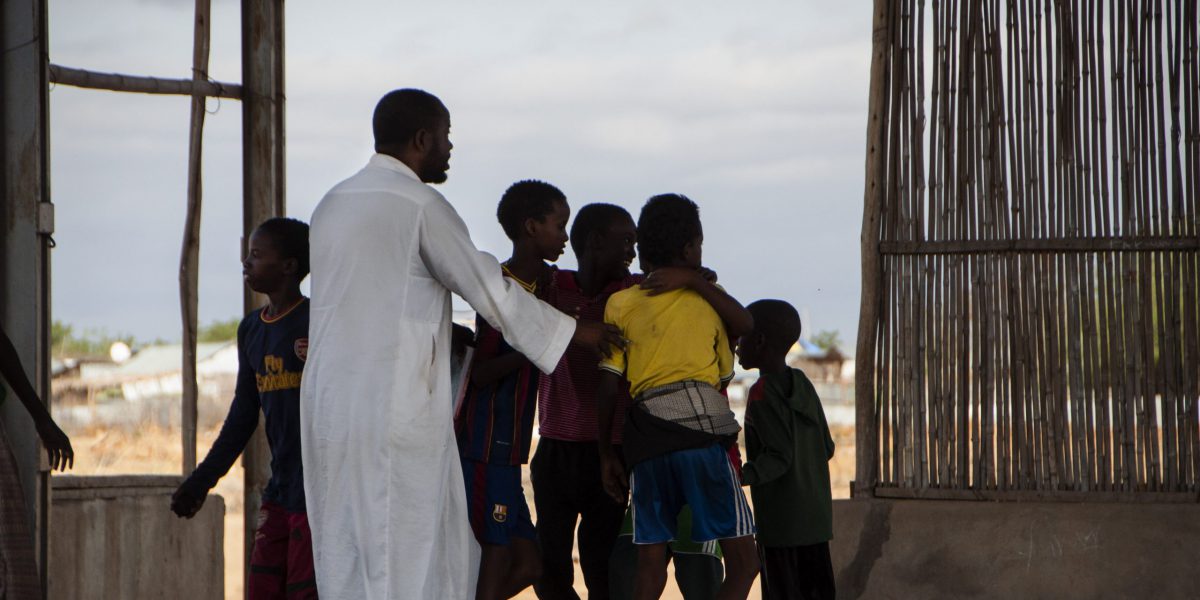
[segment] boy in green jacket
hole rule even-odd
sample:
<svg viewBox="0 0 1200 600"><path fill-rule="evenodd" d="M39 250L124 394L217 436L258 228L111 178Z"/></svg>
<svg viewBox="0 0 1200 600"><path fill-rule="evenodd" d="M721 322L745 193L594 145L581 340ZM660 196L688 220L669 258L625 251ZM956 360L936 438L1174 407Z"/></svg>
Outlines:
<svg viewBox="0 0 1200 600"><path fill-rule="evenodd" d="M763 599L835 599L835 586L828 541L832 538L832 503L828 462L834 455L834 444L816 390L803 372L786 365L786 354L800 336L801 327L798 313L789 303L778 300L760 300L747 307L754 319L754 331L739 338L737 350L740 364L747 369L759 368L760 378L749 390L745 420L745 440L749 462L743 466L743 485L750 485L758 527L757 540L761 561Z"/></svg>

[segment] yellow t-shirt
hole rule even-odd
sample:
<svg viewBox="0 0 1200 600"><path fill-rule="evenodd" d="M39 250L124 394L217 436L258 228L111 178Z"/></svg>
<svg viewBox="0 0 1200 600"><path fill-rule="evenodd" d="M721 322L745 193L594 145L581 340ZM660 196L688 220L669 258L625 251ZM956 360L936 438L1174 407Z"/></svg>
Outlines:
<svg viewBox="0 0 1200 600"><path fill-rule="evenodd" d="M600 368L625 376L631 384L631 393L634 397L648 389L688 380L705 382L719 389L722 382L731 379L733 374L733 356L724 324L712 306L694 291L687 289L676 290L651 297L637 286L613 294L606 304L604 321L620 328L629 343L625 350L614 349L614 354L601 362Z"/></svg>

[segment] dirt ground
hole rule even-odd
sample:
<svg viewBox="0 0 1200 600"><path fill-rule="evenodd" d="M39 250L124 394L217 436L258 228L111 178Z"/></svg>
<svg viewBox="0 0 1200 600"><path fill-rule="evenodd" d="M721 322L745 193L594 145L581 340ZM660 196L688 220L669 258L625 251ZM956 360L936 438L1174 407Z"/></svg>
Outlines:
<svg viewBox="0 0 1200 600"><path fill-rule="evenodd" d="M77 475L156 474L179 474L182 458L179 429L147 425L135 427L68 431L76 453L75 468L69 473ZM223 496L226 505L224 559L225 565L226 599L239 600L243 594L242 558L243 554L243 472L239 461L219 483L213 493ZM847 498L854 467L854 432L852 427L836 427L833 432L837 450L830 464L833 498ZM220 423L203 428L198 434L199 455L203 456L218 434ZM662 598L669 600L682 600L671 575ZM587 597L576 561L576 588L582 599ZM525 600L537 598L530 588L516 597ZM525 487L531 511L535 508L527 479ZM757 581L750 597L759 598ZM165 504L162 510L170 510Z"/></svg>

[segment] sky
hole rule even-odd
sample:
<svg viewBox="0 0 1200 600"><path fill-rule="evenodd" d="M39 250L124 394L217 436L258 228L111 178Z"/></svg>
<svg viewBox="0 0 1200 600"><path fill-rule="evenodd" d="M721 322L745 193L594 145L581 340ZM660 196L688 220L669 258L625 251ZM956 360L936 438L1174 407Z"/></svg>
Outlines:
<svg viewBox="0 0 1200 600"><path fill-rule="evenodd" d="M448 182L438 187L463 216L478 247L505 259L511 247L493 216L500 196L513 181L537 177L563 189L574 210L592 201L620 204L635 216L647 197L664 192L684 193L699 204L705 228L704 263L718 272L722 285L744 303L767 297L788 300L801 311L806 333L837 329L847 349L856 337L860 279L859 245L870 46L870 3L764 0L745 2L612 0L602 3L360 0L286 2L287 213L306 222L325 191L361 168L372 154L370 116L377 99L392 88L419 87L438 95L451 110L453 151ZM133 335L140 340L180 339L178 273L186 200L188 98L115 93L56 86L51 90L51 194L57 210L52 272L54 318L86 331ZM101 71L179 78L190 77L192 3L179 0L60 0L50 3L50 59L55 64ZM241 315L241 107L238 101L209 99L205 130L199 312L201 325ZM231 83L240 81L239 2L213 0L211 78ZM569 250L558 264L576 266Z"/></svg>

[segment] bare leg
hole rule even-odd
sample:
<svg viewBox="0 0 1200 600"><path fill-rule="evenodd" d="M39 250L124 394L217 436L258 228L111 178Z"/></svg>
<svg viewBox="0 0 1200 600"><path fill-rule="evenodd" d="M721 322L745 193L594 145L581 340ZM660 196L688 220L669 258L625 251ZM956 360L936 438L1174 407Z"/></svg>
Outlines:
<svg viewBox="0 0 1200 600"><path fill-rule="evenodd" d="M671 560L674 565L675 579L684 600L714 600L724 579L723 566L721 559L708 554L694 554L672 553Z"/></svg>
<svg viewBox="0 0 1200 600"><path fill-rule="evenodd" d="M512 561L511 547L485 543L481 545L482 551L477 585L476 600L502 600L509 597L505 595L508 575Z"/></svg>
<svg viewBox="0 0 1200 600"><path fill-rule="evenodd" d="M717 600L745 600L759 571L759 561L753 536L744 536L737 538L720 540L720 546L725 560L725 580L716 596Z"/></svg>
<svg viewBox="0 0 1200 600"><path fill-rule="evenodd" d="M526 588L536 583L541 576L542 572L541 557L536 542L528 539L514 537L511 541L510 552L511 556L508 577L505 583L505 599L514 597Z"/></svg>
<svg viewBox="0 0 1200 600"><path fill-rule="evenodd" d="M482 553L477 587L476 600L508 600L537 581L541 573L541 563L536 544L532 539L512 538L510 545L482 544Z"/></svg>
<svg viewBox="0 0 1200 600"><path fill-rule="evenodd" d="M667 543L638 545L638 561L634 595L634 600L659 600L665 587L667 576Z"/></svg>

